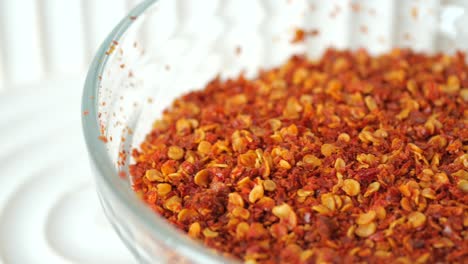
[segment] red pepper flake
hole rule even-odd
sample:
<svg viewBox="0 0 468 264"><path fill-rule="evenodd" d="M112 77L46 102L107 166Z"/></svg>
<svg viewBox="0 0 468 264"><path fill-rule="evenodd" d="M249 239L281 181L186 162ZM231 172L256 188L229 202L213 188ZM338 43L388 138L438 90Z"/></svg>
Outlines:
<svg viewBox="0 0 468 264"><path fill-rule="evenodd" d="M108 141L107 137L102 135L98 137L98 139L105 143L109 142Z"/></svg>
<svg viewBox="0 0 468 264"><path fill-rule="evenodd" d="M237 45L239 46L236 46L235 50L235 54L238 56L242 53L242 49L241 46Z"/></svg>
<svg viewBox="0 0 468 264"><path fill-rule="evenodd" d="M135 20L137 19L137 16L130 16L129 19L134 21Z"/></svg>
<svg viewBox="0 0 468 264"><path fill-rule="evenodd" d="M222 80L218 77L208 83L204 89L190 92L178 98L164 112L164 119L156 120L140 147L131 151L134 162L129 168L134 190L157 213L204 245L249 263L465 263L467 258L466 230L468 225L467 133L468 94L467 65L464 53L430 55L400 48L379 56L372 56L364 50L342 51L330 49L318 60L312 61L304 56L293 56L283 66L259 72L257 77L248 79L242 75L232 79Z"/></svg>
<svg viewBox="0 0 468 264"><path fill-rule="evenodd" d="M309 31L308 34L309 35L313 37L318 36L320 32L319 31L318 29L313 29Z"/></svg>
<svg viewBox="0 0 468 264"><path fill-rule="evenodd" d="M368 27L365 25L361 25L360 28L360 32L364 34L367 34L368 32Z"/></svg>
<svg viewBox="0 0 468 264"><path fill-rule="evenodd" d="M109 48L106 52L106 55L110 55L114 52L116 48L116 44L112 43L114 44L111 44Z"/></svg>
<svg viewBox="0 0 468 264"><path fill-rule="evenodd" d="M123 179L127 178L127 173L124 171L119 171L118 176L119 174L119 177Z"/></svg>
<svg viewBox="0 0 468 264"><path fill-rule="evenodd" d="M411 14L412 18L416 20L417 18L418 20L418 16L419 12L417 7L412 7L411 10Z"/></svg>
<svg viewBox="0 0 468 264"><path fill-rule="evenodd" d="M86 109L83 113L84 116L87 116L89 113L88 109L87 111Z"/></svg>
<svg viewBox="0 0 468 264"><path fill-rule="evenodd" d="M314 37L318 36L320 32L319 31L318 29L312 29L308 31L306 31L302 29L296 29L294 37L292 41L290 42L295 43L303 42L306 36L309 36Z"/></svg>
<svg viewBox="0 0 468 264"><path fill-rule="evenodd" d="M302 29L297 29L296 28L295 33L293 40L290 42L295 43L303 42L305 38L305 31Z"/></svg>
<svg viewBox="0 0 468 264"><path fill-rule="evenodd" d="M350 2L350 4L352 11L357 13L361 11L361 5L358 3L354 2Z"/></svg>

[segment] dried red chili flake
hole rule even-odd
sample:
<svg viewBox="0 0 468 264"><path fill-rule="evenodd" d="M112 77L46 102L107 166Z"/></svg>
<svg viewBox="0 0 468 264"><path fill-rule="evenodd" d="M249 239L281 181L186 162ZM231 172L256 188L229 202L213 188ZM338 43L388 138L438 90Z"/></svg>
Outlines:
<svg viewBox="0 0 468 264"><path fill-rule="evenodd" d="M107 137L106 136L102 136L102 135L98 137L98 139L105 143L109 142L108 141Z"/></svg>
<svg viewBox="0 0 468 264"><path fill-rule="evenodd" d="M315 37L319 35L319 33L320 33L318 29L312 29L308 31L306 31L303 29L296 29L294 36L294 37L291 41L291 43L299 43L304 41L307 36Z"/></svg>
<svg viewBox="0 0 468 264"><path fill-rule="evenodd" d="M127 173L124 171L119 171L119 177L123 179L125 179L127 177Z"/></svg>
<svg viewBox="0 0 468 264"><path fill-rule="evenodd" d="M294 37L291 42L294 43L296 43L303 42L305 38L305 31L302 29L296 29Z"/></svg>
<svg viewBox="0 0 468 264"><path fill-rule="evenodd" d="M430 55L397 49L374 58L362 49L356 52L328 50L318 62L312 62L302 56L294 56L281 67L260 72L257 78L250 80L241 76L223 81L216 77L204 89L183 95L156 121L139 150L132 150L134 161L129 170L133 180L133 188L152 209L177 227L208 246L250 263L390 262L413 263L464 263L468 257L468 153L468 77L464 54L458 53L452 56L442 54Z"/></svg>

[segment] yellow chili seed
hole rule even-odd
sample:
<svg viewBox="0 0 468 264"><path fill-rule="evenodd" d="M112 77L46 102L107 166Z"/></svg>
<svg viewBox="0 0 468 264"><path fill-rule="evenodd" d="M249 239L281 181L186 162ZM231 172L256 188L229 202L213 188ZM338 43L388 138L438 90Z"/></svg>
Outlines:
<svg viewBox="0 0 468 264"><path fill-rule="evenodd" d="M279 162L279 167L287 170L291 169L291 167L290 163L283 159L282 158Z"/></svg>
<svg viewBox="0 0 468 264"><path fill-rule="evenodd" d="M346 165L345 161L341 158L337 158L335 162L335 166L334 164L335 169L339 170L340 169L344 169Z"/></svg>
<svg viewBox="0 0 468 264"><path fill-rule="evenodd" d="M380 183L378 182L372 182L368 187L365 193L364 192L364 197L367 197L376 192L380 189Z"/></svg>
<svg viewBox="0 0 468 264"><path fill-rule="evenodd" d="M464 192L467 193L468 193L468 181L463 179L459 181L457 185L458 189L459 189Z"/></svg>
<svg viewBox="0 0 468 264"><path fill-rule="evenodd" d="M203 169L195 174L194 179L195 184L196 184L203 187L208 185L210 178L210 174L208 170L207 169Z"/></svg>
<svg viewBox="0 0 468 264"><path fill-rule="evenodd" d="M360 225L364 225L369 223L373 221L376 217L377 216L376 211L372 210L371 210L366 213L360 214L356 220L356 223Z"/></svg>
<svg viewBox="0 0 468 264"><path fill-rule="evenodd" d="M197 151L202 154L205 155L209 154L211 151L212 144L210 142L206 141L201 141L198 146Z"/></svg>
<svg viewBox="0 0 468 264"><path fill-rule="evenodd" d="M201 230L201 226L200 223L196 222L195 222L191 224L188 231L189 236L193 238L198 238L200 234Z"/></svg>
<svg viewBox="0 0 468 264"><path fill-rule="evenodd" d="M167 199L164 204L165 208L171 211L176 213L180 211L182 208L182 206L181 202L182 202L181 198L175 195Z"/></svg>
<svg viewBox="0 0 468 264"><path fill-rule="evenodd" d="M360 186L359 182L353 179L345 179L343 182L342 190L348 195L353 196L355 196L359 194L360 192Z"/></svg>
<svg viewBox="0 0 468 264"><path fill-rule="evenodd" d="M158 195L159 195L164 197L165 196L172 191L172 186L169 184L165 183L161 183L156 186L157 187L157 191Z"/></svg>
<svg viewBox="0 0 468 264"><path fill-rule="evenodd" d="M303 162L306 164L310 165L314 167L318 167L322 165L322 161L314 155L310 154L308 154L303 157Z"/></svg>
<svg viewBox="0 0 468 264"><path fill-rule="evenodd" d="M408 215L408 222L415 228L421 227L426 221L426 217L423 213L419 212L413 212Z"/></svg>
<svg viewBox="0 0 468 264"><path fill-rule="evenodd" d="M266 180L264 181L263 182L263 186L266 191L274 191L276 188L276 183L274 181L270 180Z"/></svg>
<svg viewBox="0 0 468 264"><path fill-rule="evenodd" d="M175 160L179 160L183 158L184 156L184 150L181 148L177 146L172 146L170 147L169 148L167 154L169 158Z"/></svg>
<svg viewBox="0 0 468 264"><path fill-rule="evenodd" d="M321 152L323 155L327 157L331 155L337 151L336 147L332 144L331 144L326 143L321 146Z"/></svg>
<svg viewBox="0 0 468 264"><path fill-rule="evenodd" d="M203 235L207 238L214 238L218 236L219 234L220 233L210 230L212 229L206 228L203 231Z"/></svg>
<svg viewBox="0 0 468 264"><path fill-rule="evenodd" d="M262 198L264 195L264 189L262 184L256 184L253 189L250 191L249 196L249 201L250 203L254 203L258 200Z"/></svg>
<svg viewBox="0 0 468 264"><path fill-rule="evenodd" d="M164 177L161 172L157 171L159 170L151 169L146 171L145 176L149 181L156 182L154 181L160 182L164 181Z"/></svg>
<svg viewBox="0 0 468 264"><path fill-rule="evenodd" d="M377 226L375 222L370 222L370 223L362 225L360 225L356 228L355 233L357 235L360 237L368 237L375 233Z"/></svg>
<svg viewBox="0 0 468 264"><path fill-rule="evenodd" d="M338 139L339 141L348 142L350 141L350 137L349 134L345 133L341 133L338 137Z"/></svg>

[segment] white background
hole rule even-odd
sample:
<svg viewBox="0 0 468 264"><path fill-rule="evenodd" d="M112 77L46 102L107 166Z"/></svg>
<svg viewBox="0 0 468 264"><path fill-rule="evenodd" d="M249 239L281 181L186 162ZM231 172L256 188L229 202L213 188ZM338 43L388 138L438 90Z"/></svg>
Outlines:
<svg viewBox="0 0 468 264"><path fill-rule="evenodd" d="M93 179L88 164L88 159L81 130L81 120L80 99L87 67L99 44L117 23L138 0L0 0L0 263L131 263L135 261L110 226L102 213L93 184Z"/></svg>

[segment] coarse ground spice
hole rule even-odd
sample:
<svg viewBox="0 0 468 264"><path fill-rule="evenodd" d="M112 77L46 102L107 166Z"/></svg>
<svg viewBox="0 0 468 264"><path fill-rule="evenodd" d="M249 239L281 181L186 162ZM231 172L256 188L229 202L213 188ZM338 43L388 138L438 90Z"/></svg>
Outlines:
<svg viewBox="0 0 468 264"><path fill-rule="evenodd" d="M165 111L161 120L157 120L139 149L132 150L135 163L130 168L135 190L154 211L205 245L250 263L353 263L357 262L382 263L466 263L468 256L468 127L468 68L462 52L451 56L441 54L429 55L399 49L373 58L365 50L351 51L328 50L320 60L312 61L302 56L295 56L279 68L260 72L256 79L248 80L242 76L224 81L215 78L203 90L191 92L175 100L171 108Z"/></svg>

